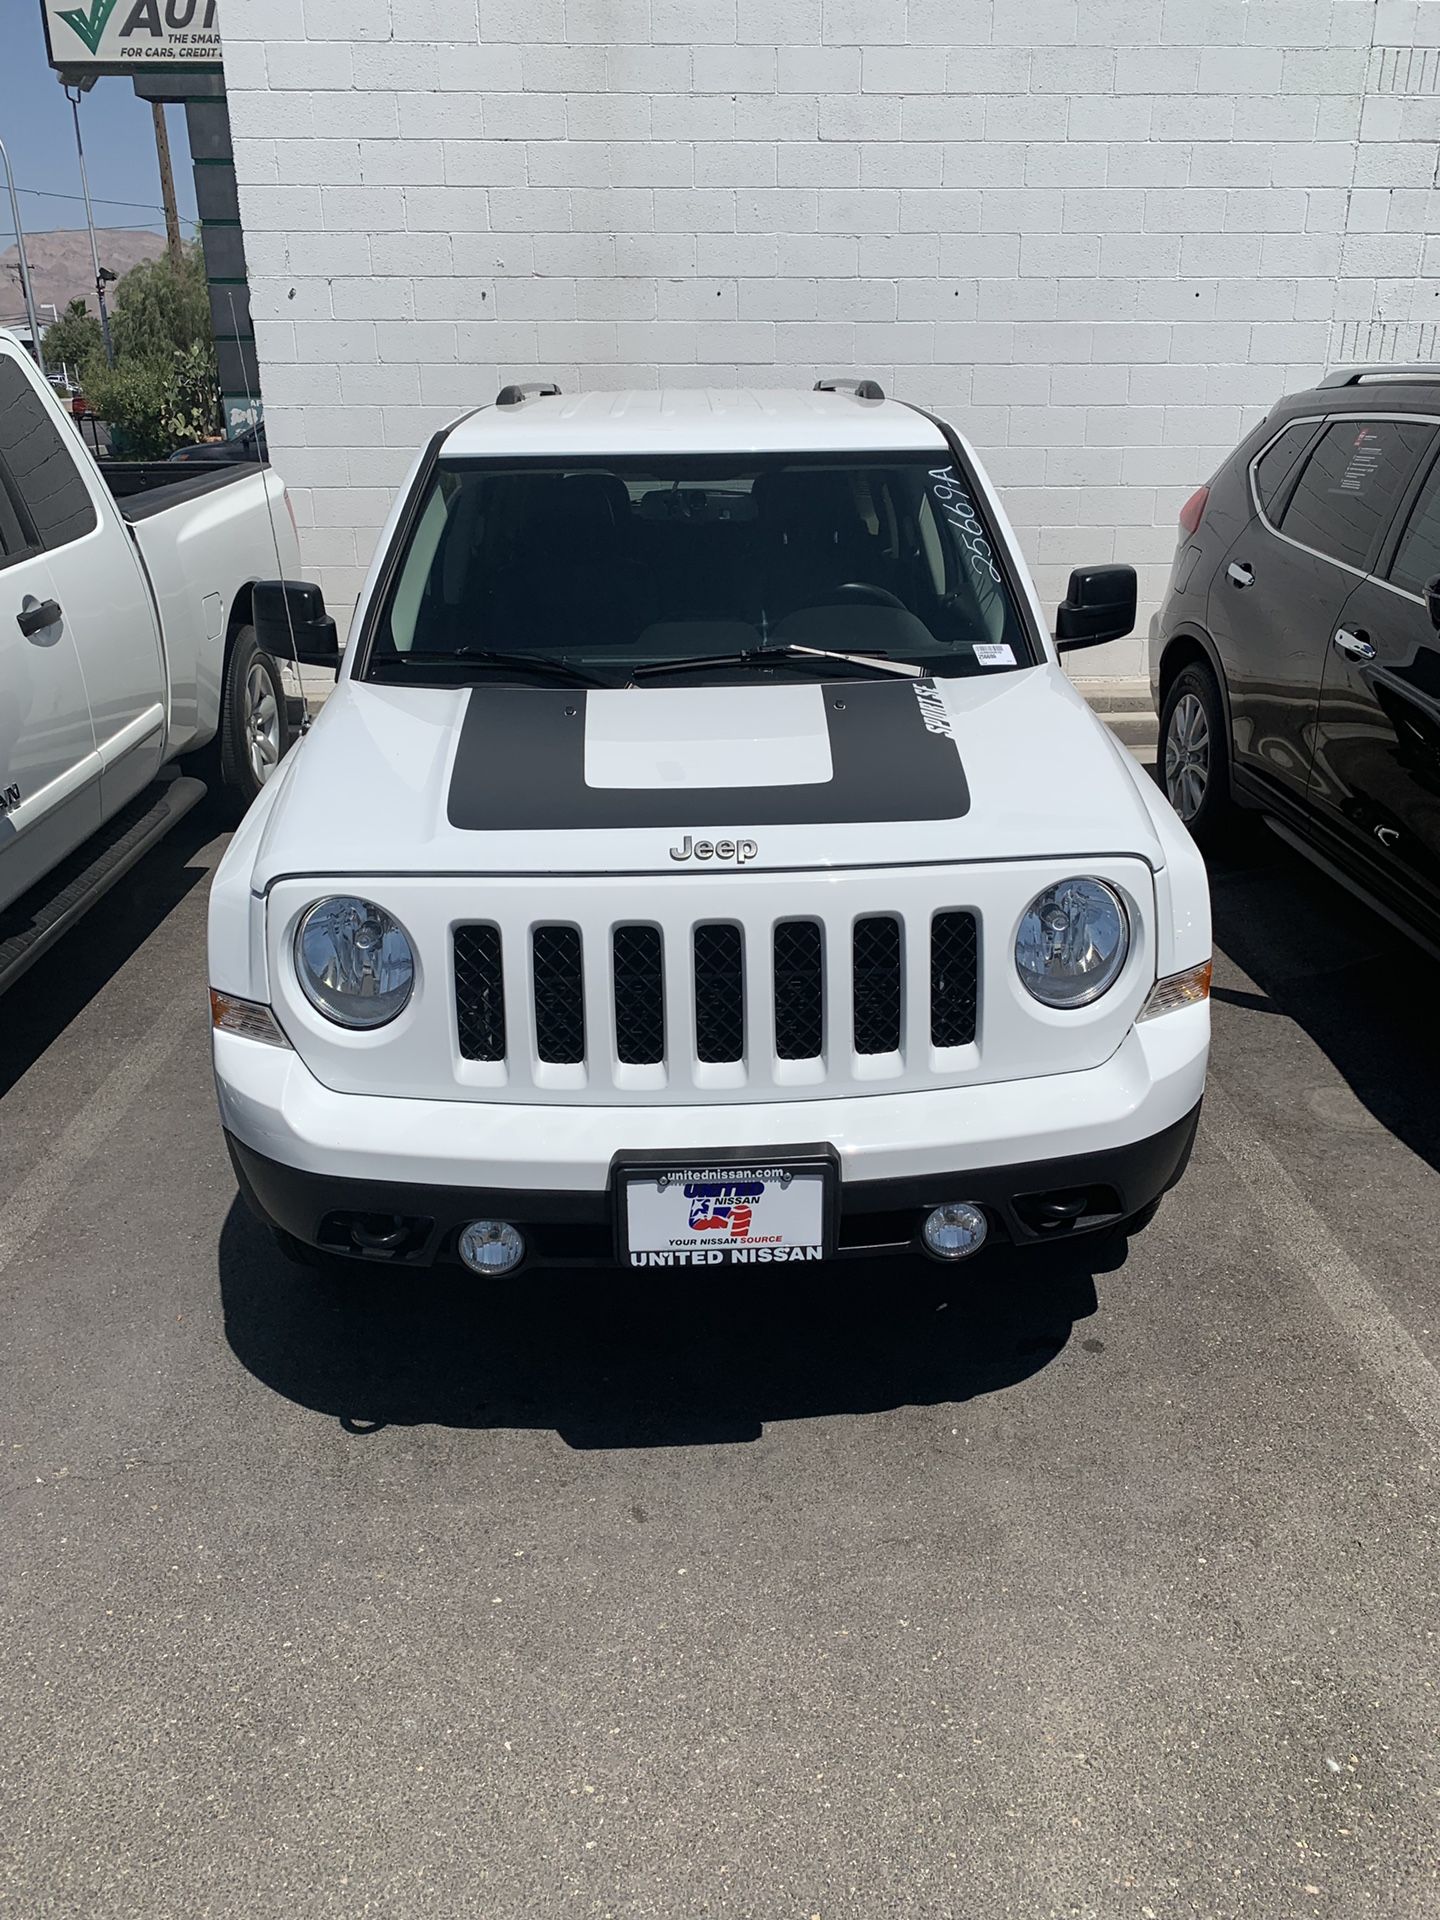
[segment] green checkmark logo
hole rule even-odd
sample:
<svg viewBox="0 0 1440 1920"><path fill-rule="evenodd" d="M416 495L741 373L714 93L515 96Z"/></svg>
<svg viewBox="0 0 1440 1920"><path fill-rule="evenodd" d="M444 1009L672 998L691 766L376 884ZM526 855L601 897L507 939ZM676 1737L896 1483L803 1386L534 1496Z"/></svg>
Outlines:
<svg viewBox="0 0 1440 1920"><path fill-rule="evenodd" d="M97 52L107 24L118 0L92 0L88 12L77 9L61 13L58 17L72 28L93 55Z"/></svg>

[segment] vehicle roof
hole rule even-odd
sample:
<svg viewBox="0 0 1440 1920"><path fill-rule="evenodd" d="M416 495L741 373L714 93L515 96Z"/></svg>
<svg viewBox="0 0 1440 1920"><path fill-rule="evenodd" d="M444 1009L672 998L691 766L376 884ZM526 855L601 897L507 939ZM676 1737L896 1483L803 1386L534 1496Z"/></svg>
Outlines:
<svg viewBox="0 0 1440 1920"><path fill-rule="evenodd" d="M1345 414L1360 412L1382 413L1391 412L1440 415L1440 367L1433 374L1378 371L1361 380L1342 384L1337 377L1285 395L1277 405L1287 413L1312 411Z"/></svg>
<svg viewBox="0 0 1440 1920"><path fill-rule="evenodd" d="M944 451L945 442L938 426L915 410L892 400L861 400L846 391L817 392L776 389L667 388L528 397L518 405L486 406L454 423L441 446L441 457L524 455L566 456L663 453Z"/></svg>

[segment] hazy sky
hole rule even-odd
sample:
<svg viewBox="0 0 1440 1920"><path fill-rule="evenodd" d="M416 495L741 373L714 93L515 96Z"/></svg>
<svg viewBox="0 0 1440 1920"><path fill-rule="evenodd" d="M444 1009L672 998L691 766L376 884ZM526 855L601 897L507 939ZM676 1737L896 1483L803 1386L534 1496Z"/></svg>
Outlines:
<svg viewBox="0 0 1440 1920"><path fill-rule="evenodd" d="M0 133L10 157L20 195L21 218L28 233L85 225L71 111L58 78L47 61L39 0L0 0L0 19L3 23L3 57L0 61ZM96 226L145 226L164 232L150 104L137 100L128 78L101 78L81 100L80 117ZM167 121L178 203L185 233L192 234L195 203L183 108L169 107ZM10 205L0 177L0 252L14 240Z"/></svg>

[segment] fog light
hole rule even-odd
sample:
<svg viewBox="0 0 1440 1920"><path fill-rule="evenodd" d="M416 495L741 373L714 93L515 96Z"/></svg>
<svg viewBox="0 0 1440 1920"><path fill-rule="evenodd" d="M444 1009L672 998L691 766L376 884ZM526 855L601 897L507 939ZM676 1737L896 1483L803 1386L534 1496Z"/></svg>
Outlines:
<svg viewBox="0 0 1440 1920"><path fill-rule="evenodd" d="M461 1231L458 1242L458 1250L461 1260L474 1272L487 1274L503 1274L513 1269L524 1256L525 1243L521 1234L514 1226L500 1221L478 1220L467 1224Z"/></svg>
<svg viewBox="0 0 1440 1920"><path fill-rule="evenodd" d="M922 1235L926 1249L937 1258L957 1261L975 1252L983 1245L988 1233L988 1224L983 1210L972 1202L956 1202L937 1206L925 1220Z"/></svg>

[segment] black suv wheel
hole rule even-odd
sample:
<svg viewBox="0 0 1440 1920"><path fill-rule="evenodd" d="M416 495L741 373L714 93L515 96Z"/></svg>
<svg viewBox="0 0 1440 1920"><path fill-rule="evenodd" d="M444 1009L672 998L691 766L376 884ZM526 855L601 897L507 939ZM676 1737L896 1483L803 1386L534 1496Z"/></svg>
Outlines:
<svg viewBox="0 0 1440 1920"><path fill-rule="evenodd" d="M1199 845L1215 846L1234 816L1230 779L1230 749L1224 705L1215 677L1208 665L1193 662L1182 669L1169 688L1162 707L1160 726L1160 773L1171 804Z"/></svg>

